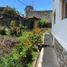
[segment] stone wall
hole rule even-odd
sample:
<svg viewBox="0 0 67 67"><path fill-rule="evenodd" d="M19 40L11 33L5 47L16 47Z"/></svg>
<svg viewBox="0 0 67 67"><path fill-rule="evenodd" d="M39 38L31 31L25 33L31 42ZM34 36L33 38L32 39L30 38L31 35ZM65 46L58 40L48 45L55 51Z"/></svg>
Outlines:
<svg viewBox="0 0 67 67"><path fill-rule="evenodd" d="M34 16L32 17L36 17L42 19L47 19L49 23L52 23L52 10L43 10L37 11L39 10L34 10L33 6L29 6L31 5L27 6L26 5L25 12L27 18Z"/></svg>
<svg viewBox="0 0 67 67"><path fill-rule="evenodd" d="M32 10L34 11L30 11L26 13L27 18L28 17L32 17L32 16L43 19L47 19L50 24L52 21L52 11L51 10L43 11L36 11Z"/></svg>
<svg viewBox="0 0 67 67"><path fill-rule="evenodd" d="M67 67L67 51L65 51L63 47L59 44L57 40L56 39L55 44L56 53L57 55L58 61L60 65L60 67Z"/></svg>

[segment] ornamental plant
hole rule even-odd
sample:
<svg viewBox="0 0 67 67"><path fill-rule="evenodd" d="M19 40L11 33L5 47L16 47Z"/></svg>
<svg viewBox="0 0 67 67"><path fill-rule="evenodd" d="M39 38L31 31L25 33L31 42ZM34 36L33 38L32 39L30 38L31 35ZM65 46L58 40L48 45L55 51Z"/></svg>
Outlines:
<svg viewBox="0 0 67 67"><path fill-rule="evenodd" d="M31 62L33 62L35 58L33 57L36 57L37 53L37 51L36 47L38 47L39 50L39 46L41 43L42 30L39 28L34 29L32 32L26 32L26 31L22 33L22 36L18 39L20 40L20 44L16 45L13 49L9 54L7 54L3 57L2 58L0 62L0 67L32 67L32 64L31 66L29 65L33 63Z"/></svg>
<svg viewBox="0 0 67 67"><path fill-rule="evenodd" d="M12 50L12 53L11 51L8 55L7 53L4 57L3 56L0 62L0 67L28 67L28 64L32 62L32 54L31 50L32 52L31 48L29 48L22 44L18 45Z"/></svg>
<svg viewBox="0 0 67 67"><path fill-rule="evenodd" d="M41 27L47 27L48 25L48 20L46 19L42 19L38 22L38 26Z"/></svg>
<svg viewBox="0 0 67 67"><path fill-rule="evenodd" d="M16 20L12 20L10 24L10 34L16 36L20 36L21 34L21 29L22 31L21 26L19 26L18 22Z"/></svg>
<svg viewBox="0 0 67 67"><path fill-rule="evenodd" d="M32 43L29 39L29 37L33 35L33 33L31 32L25 32L27 31L23 32L21 37L20 38L20 42L25 45L29 47L32 47Z"/></svg>
<svg viewBox="0 0 67 67"><path fill-rule="evenodd" d="M41 41L42 37L43 32L42 29L38 28L37 28L33 30L33 35L31 35L30 34L29 39L32 43L32 44L36 49L37 47L39 51L41 49L42 39Z"/></svg>
<svg viewBox="0 0 67 67"><path fill-rule="evenodd" d="M42 32L43 34L42 29L38 28L37 28L35 29L31 32L23 32L22 36L20 38L20 42L25 45L29 47L33 48L33 47L38 49L39 51L40 49L40 47L42 42L41 38L42 40Z"/></svg>

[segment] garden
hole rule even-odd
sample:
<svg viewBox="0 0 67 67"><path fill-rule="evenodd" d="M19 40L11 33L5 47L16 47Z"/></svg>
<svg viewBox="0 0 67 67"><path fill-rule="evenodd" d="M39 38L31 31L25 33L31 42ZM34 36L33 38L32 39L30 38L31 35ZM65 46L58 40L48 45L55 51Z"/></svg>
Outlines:
<svg viewBox="0 0 67 67"><path fill-rule="evenodd" d="M14 20L12 21L11 22L11 23L9 27L10 28L3 26L2 27L0 26L1 27L0 30L0 67L32 67L33 64L37 58L41 49L42 43L42 39L43 33L49 30L50 29L46 29L45 31L40 28L38 28L38 27L30 31L28 30L26 30L26 28L19 24L20 25L16 24L16 21Z"/></svg>
<svg viewBox="0 0 67 67"><path fill-rule="evenodd" d="M38 27L31 30L27 30L29 29L23 25L16 20L14 19L15 20L11 20L10 24L7 26L8 25L4 25L0 24L0 67L32 67L33 65L33 64L38 56L40 52L42 45L42 39L43 33L51 31L50 30L50 28L45 29L45 30L41 28L43 27L44 29L44 26L48 27L48 21L47 20L43 21L45 20L40 20L38 23ZM13 12L9 11L7 11L8 14L9 12L9 14Z"/></svg>
<svg viewBox="0 0 67 67"><path fill-rule="evenodd" d="M3 32L0 32L1 34L1 40L3 37L3 41L1 45L0 43L0 49L4 50L3 51L3 54L0 59L0 67L32 67L33 63L38 55L39 55L39 52L41 48L40 45L41 47L41 41L42 43L41 39L42 35L42 30L39 28L37 28L31 31L24 31L23 29L21 33L18 33L21 35L17 36L16 34L17 32L15 30L18 28L13 28L16 29L12 31L15 31L13 34L5 34L9 31L4 30L6 31L2 31L5 29L0 30ZM12 33L11 30L10 32Z"/></svg>

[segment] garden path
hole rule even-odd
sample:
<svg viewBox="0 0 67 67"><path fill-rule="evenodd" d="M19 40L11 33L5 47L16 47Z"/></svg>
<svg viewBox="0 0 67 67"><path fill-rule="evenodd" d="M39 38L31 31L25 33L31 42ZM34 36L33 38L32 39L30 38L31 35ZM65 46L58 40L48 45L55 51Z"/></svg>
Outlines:
<svg viewBox="0 0 67 67"><path fill-rule="evenodd" d="M60 66L57 60L57 56L55 50L55 49L52 44L52 39L50 34L48 32L45 37L45 42L46 40L45 44L46 42L46 46L43 47L40 54L37 64L37 66L35 67L60 67Z"/></svg>

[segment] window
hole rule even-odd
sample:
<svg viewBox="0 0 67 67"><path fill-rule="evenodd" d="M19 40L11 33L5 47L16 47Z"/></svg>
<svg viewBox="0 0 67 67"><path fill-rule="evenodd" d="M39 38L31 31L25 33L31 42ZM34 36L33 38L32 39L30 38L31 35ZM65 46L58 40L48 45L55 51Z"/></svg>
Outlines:
<svg viewBox="0 0 67 67"><path fill-rule="evenodd" d="M56 9L54 12L54 25L56 22Z"/></svg>
<svg viewBox="0 0 67 67"><path fill-rule="evenodd" d="M62 0L62 18L67 18L67 0Z"/></svg>

